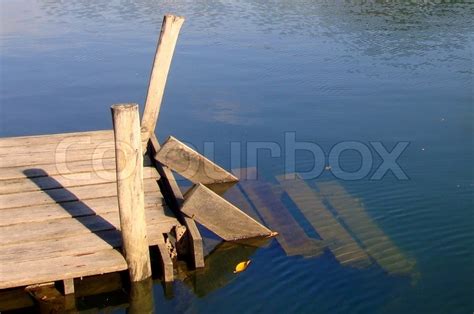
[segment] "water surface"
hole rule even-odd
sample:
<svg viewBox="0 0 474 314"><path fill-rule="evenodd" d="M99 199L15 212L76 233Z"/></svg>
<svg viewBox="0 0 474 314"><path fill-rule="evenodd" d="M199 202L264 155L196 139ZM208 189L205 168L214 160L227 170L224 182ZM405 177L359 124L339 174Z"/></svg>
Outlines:
<svg viewBox="0 0 474 314"><path fill-rule="evenodd" d="M398 140L411 142L398 161L410 179L400 182L390 172L381 180L340 181L327 170L320 178L306 182L316 190L320 181L336 181L354 198L359 200L368 214L406 257L416 262L410 276L395 275L378 266L359 269L340 265L329 251L318 257L287 256L275 239L269 245L243 254L252 258L251 268L207 293L202 293L179 281L173 287L174 297L167 298L160 283L154 285L154 304L158 312L363 313L472 313L474 260L473 173L473 38L474 5L468 1L216 1L70 1L0 1L1 22L0 37L0 136L13 136L111 128L110 104L121 102L144 102L150 67L163 14L170 12L187 17L176 50L157 131L161 141L171 134L194 145L202 152L205 142L214 142L214 159L224 167L246 166L246 143L260 141L284 144L285 132L295 132L296 139L318 143L327 153L332 146L342 141L381 141L390 149ZM273 158L263 151L257 167L269 182L284 172L284 158ZM242 143L242 163L231 162L230 142ZM311 155L297 154L297 171L311 168ZM348 169L357 169L358 155L348 153L344 160ZM305 218L293 211L295 219L313 236ZM286 200L289 210L296 205ZM374 161L374 169L381 162L380 158Z"/></svg>

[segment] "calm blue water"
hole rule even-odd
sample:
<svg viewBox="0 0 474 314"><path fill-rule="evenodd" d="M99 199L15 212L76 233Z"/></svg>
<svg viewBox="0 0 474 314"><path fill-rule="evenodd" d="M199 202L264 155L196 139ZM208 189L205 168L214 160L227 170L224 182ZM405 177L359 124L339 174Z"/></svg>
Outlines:
<svg viewBox="0 0 474 314"><path fill-rule="evenodd" d="M230 141L242 143L242 166L255 166L245 162L245 144L251 140L284 144L285 132L296 132L296 139L318 143L327 154L330 148L341 141L382 142L390 149L398 140L411 142L398 161L411 180L399 181L390 172L381 180L338 181L352 196L360 200L371 217L400 250L416 264L411 276L394 276L378 266L361 269L341 266L330 253L314 258L287 256L276 241L251 253L252 264L246 272L207 294L199 295L179 281L174 286L174 298L165 298L161 284L154 286L154 301L157 312L218 313L470 313L474 312L473 112L473 93L474 5L468 1L260 1L81 1L1 0L0 40L0 136L11 136L111 128L110 105L119 102L144 102L149 73L163 14L170 12L187 17L177 46L158 126L160 141L172 134L204 151L204 142L214 142L215 161L228 168L232 167ZM263 151L257 167L268 178L284 173L284 158L273 158ZM310 155L302 153L296 156L297 170L311 168ZM347 153L344 162L347 169L357 169L358 155ZM312 186L320 180L336 180L327 170L320 179L308 181ZM381 162L379 158L374 161L373 172Z"/></svg>

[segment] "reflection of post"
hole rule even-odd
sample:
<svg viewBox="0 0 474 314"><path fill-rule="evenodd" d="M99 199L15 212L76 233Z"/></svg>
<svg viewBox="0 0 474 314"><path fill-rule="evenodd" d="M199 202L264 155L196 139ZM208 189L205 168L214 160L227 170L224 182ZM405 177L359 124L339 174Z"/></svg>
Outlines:
<svg viewBox="0 0 474 314"><path fill-rule="evenodd" d="M197 296L202 297L209 293L225 286L239 276L233 273L236 265L240 262L248 260L257 250L259 247L254 244L253 246L245 245L229 242L222 242L205 259L205 267L197 271L190 273L188 277L184 280L184 283L192 287L194 290ZM262 239L261 245L264 245L270 240L268 239Z"/></svg>
<svg viewBox="0 0 474 314"><path fill-rule="evenodd" d="M117 189L119 208L120 224L122 236L123 248L129 271L131 281L139 281L147 278L151 276L151 272L148 243L146 233L146 224L144 206L143 173L143 159L141 149L141 138L139 121L138 104L121 104L112 106L116 153Z"/></svg>
<svg viewBox="0 0 474 314"><path fill-rule="evenodd" d="M136 314L150 313L154 313L153 285L153 282L151 278L138 282L132 282L130 289L130 304L127 313Z"/></svg>

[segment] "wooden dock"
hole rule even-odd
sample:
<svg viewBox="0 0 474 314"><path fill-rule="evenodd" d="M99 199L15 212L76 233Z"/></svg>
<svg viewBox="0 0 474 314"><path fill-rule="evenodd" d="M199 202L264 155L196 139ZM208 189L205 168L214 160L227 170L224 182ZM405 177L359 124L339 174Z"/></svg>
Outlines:
<svg viewBox="0 0 474 314"><path fill-rule="evenodd" d="M62 282L64 295L74 293L74 279L127 270L132 282L145 280L151 276L149 247L156 246L161 258L162 279L167 282L173 281L173 264L178 258L187 260L192 268L204 267L202 239L194 220L212 223L208 228L233 240L259 236L272 236L271 231L210 190L204 184L236 182L234 176L171 136L161 147L155 135L155 129L173 53L184 18L167 14L164 19L152 69L143 117L140 122L137 104L121 104L112 106L113 130L1 138L0 145L0 289ZM196 185L189 197L183 197L176 183L172 170L188 178ZM227 225L245 225L246 229L229 229ZM187 163L195 167L190 170Z"/></svg>

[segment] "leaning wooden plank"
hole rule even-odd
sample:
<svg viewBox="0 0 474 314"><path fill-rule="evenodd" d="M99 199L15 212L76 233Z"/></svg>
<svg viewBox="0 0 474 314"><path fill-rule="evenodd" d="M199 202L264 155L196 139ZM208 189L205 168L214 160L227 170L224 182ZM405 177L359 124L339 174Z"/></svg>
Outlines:
<svg viewBox="0 0 474 314"><path fill-rule="evenodd" d="M111 182L115 182L116 180L115 170L111 171L99 170L101 171L79 173L71 174L66 176L62 175L49 175L44 171L44 176L29 178L4 180L0 180L0 194L21 193L40 190L63 188L67 188L77 186L91 185ZM160 178L156 170L152 167L143 167L143 175L144 179L148 179L152 178L156 180ZM37 174L39 174L38 169L30 169ZM26 174L30 171L31 170L27 170Z"/></svg>
<svg viewBox="0 0 474 314"><path fill-rule="evenodd" d="M160 181L162 184L163 193L167 200L170 207L172 208L180 222L186 226L187 231L186 235L188 240L188 245L187 249L191 258L191 261L196 269L204 267L203 240L194 220L187 217L181 213L180 209L184 201L184 198L176 182L174 175L171 170L154 159L155 165L161 177ZM155 156L157 151L161 148L155 134L152 134L150 138L149 148L151 156Z"/></svg>
<svg viewBox="0 0 474 314"><path fill-rule="evenodd" d="M154 134L168 75L178 36L185 19L182 17L171 15L165 15L163 21L154 59L146 98L145 107L141 123L142 133L143 151L145 153L149 138Z"/></svg>
<svg viewBox="0 0 474 314"><path fill-rule="evenodd" d="M78 138L79 140L82 138L90 138L91 140L107 138L113 138L113 134L112 130L98 130L96 131L77 132L65 133L61 133L40 135L26 136L12 137L0 138L0 147L25 146L41 146L47 144L59 144L62 140L70 138Z"/></svg>
<svg viewBox="0 0 474 314"><path fill-rule="evenodd" d="M298 207L301 212L331 250L339 262L344 265L349 265L357 267L365 267L371 264L369 256L364 251L344 228L340 223L326 207L318 195L302 180L296 174L294 180L287 180L283 175L276 177L284 189Z"/></svg>
<svg viewBox="0 0 474 314"><path fill-rule="evenodd" d="M299 255L307 257L317 256L322 254L324 250L324 246L321 240L314 239L309 237L281 201L281 195L275 193L275 192L269 184L261 181L249 180L241 180L238 186L242 189L246 197L253 205L253 206L267 226L269 226L272 230L276 230L279 234L276 238L283 249L288 256ZM256 177L255 168L250 168L246 169L236 169L234 173L240 173L242 178L251 177Z"/></svg>
<svg viewBox="0 0 474 314"><path fill-rule="evenodd" d="M202 184L198 184L185 195L185 200L183 205L181 211L216 234L223 239L229 241L247 238L272 235L272 231L267 228L209 189Z"/></svg>
<svg viewBox="0 0 474 314"><path fill-rule="evenodd" d="M17 263L3 264L0 268L0 289L4 289L14 287L46 282L61 280L67 278L75 278L125 270L127 267L125 260L119 252L115 250L106 250L88 254L81 254L70 256L65 256L48 259Z"/></svg>
<svg viewBox="0 0 474 314"><path fill-rule="evenodd" d="M320 190L321 194L332 206L348 227L362 243L371 257L383 268L390 274L409 274L413 272L415 266L415 262L407 257L380 228L369 215L360 201L349 194L342 185L334 181L330 182L319 182L317 185Z"/></svg>
<svg viewBox="0 0 474 314"><path fill-rule="evenodd" d="M20 223L37 222L48 220L66 218L85 216L98 214L98 215L110 212L118 212L117 196L108 197L61 203L57 203L41 205L33 205L29 207L22 207L0 210L0 226L12 225ZM167 206L165 206L163 196L158 192L149 192L145 197L145 208L153 208L157 210L163 210L165 215L170 217L174 216Z"/></svg>
<svg viewBox="0 0 474 314"><path fill-rule="evenodd" d="M117 212L114 212L101 215L94 215L75 218L69 218L50 220L34 223L18 224L0 227L0 239L2 239L2 245L7 245L16 243L27 242L66 237L79 234L109 230L120 229L119 217ZM147 224L148 228L158 228L164 233L169 232L174 226L178 224L177 220L173 218L164 216L163 213L157 210L147 209L146 213L147 217Z"/></svg>
<svg viewBox="0 0 474 314"><path fill-rule="evenodd" d="M237 182L238 180L235 176L228 172L197 152L192 149L173 137L171 135L165 142L155 156L156 159L163 164L184 177L194 183L210 184L230 182Z"/></svg>
<svg viewBox="0 0 474 314"><path fill-rule="evenodd" d="M0 195L0 210L17 207L23 207L35 205L40 205L73 201L104 197L117 196L116 182L92 185L73 187L40 191L36 191L21 193L8 194ZM144 180L145 192L151 192L159 190L155 179L148 179Z"/></svg>

